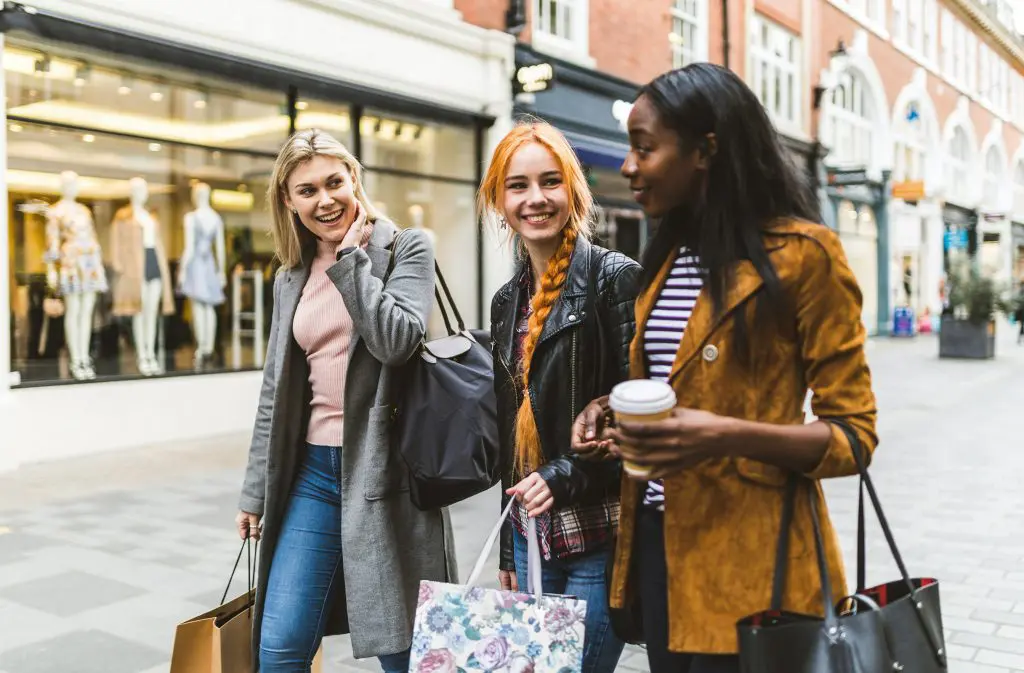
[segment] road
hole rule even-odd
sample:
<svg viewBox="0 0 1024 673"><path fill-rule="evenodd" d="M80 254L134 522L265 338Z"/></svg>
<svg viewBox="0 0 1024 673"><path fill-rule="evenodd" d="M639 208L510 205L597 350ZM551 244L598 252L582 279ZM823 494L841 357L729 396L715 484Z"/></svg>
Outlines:
<svg viewBox="0 0 1024 673"><path fill-rule="evenodd" d="M166 673L175 625L216 605L238 548L232 522L248 438L233 436L186 445L154 446L57 463L31 466L0 476L0 673ZM912 574L939 577L952 673L1004 673L1024 670L1024 493L1020 487L1024 456L1018 443L1024 396L1024 347L1015 346L1010 326L1001 326L997 360L983 362L939 361L934 336L907 340L877 339L868 346L879 405L880 446L872 470L886 510ZM460 567L467 573L496 514L496 491L459 505L454 513ZM836 479L826 485L830 509L842 537L852 573L856 482ZM326 673L380 670L374 660L353 661L345 637L326 639ZM880 534L871 535L869 582L883 582L897 577ZM643 651L628 650L620 663L620 671L646 671Z"/></svg>

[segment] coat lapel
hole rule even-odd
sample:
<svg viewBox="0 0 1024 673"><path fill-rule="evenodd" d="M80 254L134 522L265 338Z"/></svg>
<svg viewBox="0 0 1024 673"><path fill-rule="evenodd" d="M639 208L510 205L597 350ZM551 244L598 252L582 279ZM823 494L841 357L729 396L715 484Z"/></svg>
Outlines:
<svg viewBox="0 0 1024 673"><path fill-rule="evenodd" d="M282 372L287 370L288 360L292 350L291 345L293 338L292 327L297 306L310 271L310 263L305 262L298 266L284 271L285 277L280 296L279 317L276 347L276 374L279 381Z"/></svg>
<svg viewBox="0 0 1024 673"><path fill-rule="evenodd" d="M712 333L723 322L762 286L763 281L751 262L743 261L736 265L732 282L725 298L723 309L716 317L710 294L706 288L702 288L686 328L668 381L672 382L701 349Z"/></svg>

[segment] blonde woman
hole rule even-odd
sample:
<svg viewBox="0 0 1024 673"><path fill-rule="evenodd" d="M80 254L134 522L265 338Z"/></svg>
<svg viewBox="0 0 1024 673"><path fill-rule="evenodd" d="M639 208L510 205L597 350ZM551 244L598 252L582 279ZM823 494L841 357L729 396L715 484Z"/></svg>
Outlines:
<svg viewBox="0 0 1024 673"><path fill-rule="evenodd" d="M512 279L496 293L492 303L492 332L505 499L515 496L520 501L502 535L499 579L506 589L526 588L526 525L528 517L537 517L541 540L544 591L575 595L587 601L583 672L613 671L624 646L610 628L604 573L612 531L617 523L619 507L618 486L620 471L618 461L581 461L570 451L572 421L592 396L606 395L614 384L628 377L628 351L634 329L634 307L640 266L622 254L589 243L592 199L582 168L565 136L547 123L519 124L499 143L480 191L480 209L518 237L521 263Z"/></svg>
<svg viewBox="0 0 1024 673"><path fill-rule="evenodd" d="M273 234L282 269L275 279L273 317L263 383L237 521L239 534L262 538L254 622L254 651L261 673L307 672L323 636L350 632L355 657L377 656L385 673L407 670L419 580L455 580L450 521L446 510L420 511L409 500L407 475L389 450L390 366L406 362L422 339L433 296L435 256L424 234L411 230L396 241L397 227L375 211L361 184L361 165L341 143L321 131L296 132L278 155L268 194L274 217ZM392 245L396 245L393 269L385 281Z"/></svg>

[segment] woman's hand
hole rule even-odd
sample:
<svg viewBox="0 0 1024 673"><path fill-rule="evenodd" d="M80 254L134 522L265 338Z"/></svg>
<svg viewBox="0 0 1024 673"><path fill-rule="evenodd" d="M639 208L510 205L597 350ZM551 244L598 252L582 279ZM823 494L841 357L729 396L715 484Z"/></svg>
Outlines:
<svg viewBox="0 0 1024 673"><path fill-rule="evenodd" d="M528 516L532 518L538 516L551 509L554 503L552 492L546 482L538 473L534 472L518 483L507 490L506 494L514 497L522 503L527 510Z"/></svg>
<svg viewBox="0 0 1024 673"><path fill-rule="evenodd" d="M254 541L259 541L261 535L261 531L259 526L260 520L259 515L242 511L238 511L235 521L241 539L245 539L250 536Z"/></svg>
<svg viewBox="0 0 1024 673"><path fill-rule="evenodd" d="M611 450L627 461L652 468L652 473L644 479L658 479L691 467L703 461L728 455L727 440L733 419L704 411L677 407L669 418L652 422L620 422L616 428L608 430L608 434L617 445Z"/></svg>
<svg viewBox="0 0 1024 673"><path fill-rule="evenodd" d="M336 253L347 248L356 247L360 245L366 220L366 212L358 201L354 201L354 207L356 211L352 222L345 234L342 240L335 248Z"/></svg>
<svg viewBox="0 0 1024 673"><path fill-rule="evenodd" d="M609 397L605 396L593 401L578 415L572 427L571 434L571 449L583 458L593 460L604 460L615 457L609 453L612 442L605 434L606 429L611 426L611 410L608 403Z"/></svg>
<svg viewBox="0 0 1024 673"><path fill-rule="evenodd" d="M501 589L514 592L519 590L517 578L515 571L499 570L498 576Z"/></svg>

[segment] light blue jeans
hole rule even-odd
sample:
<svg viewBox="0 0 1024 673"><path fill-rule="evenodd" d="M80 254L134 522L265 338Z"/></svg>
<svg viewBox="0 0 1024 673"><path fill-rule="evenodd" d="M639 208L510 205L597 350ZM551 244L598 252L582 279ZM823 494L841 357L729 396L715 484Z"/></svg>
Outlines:
<svg viewBox="0 0 1024 673"><path fill-rule="evenodd" d="M615 636L610 623L605 572L607 556L612 550L601 550L564 559L542 560L542 583L544 593L567 595L586 601L587 607L582 673L612 673L615 669L625 644ZM525 593L527 589L527 539L516 529L514 535L514 557L519 590Z"/></svg>
<svg viewBox="0 0 1024 673"><path fill-rule="evenodd" d="M271 565L261 630L259 672L264 673L308 673L314 656L323 638L332 594L342 580L342 567L340 467L340 448L307 444L305 457L301 464L292 489ZM378 657L384 673L408 673L410 651Z"/></svg>

